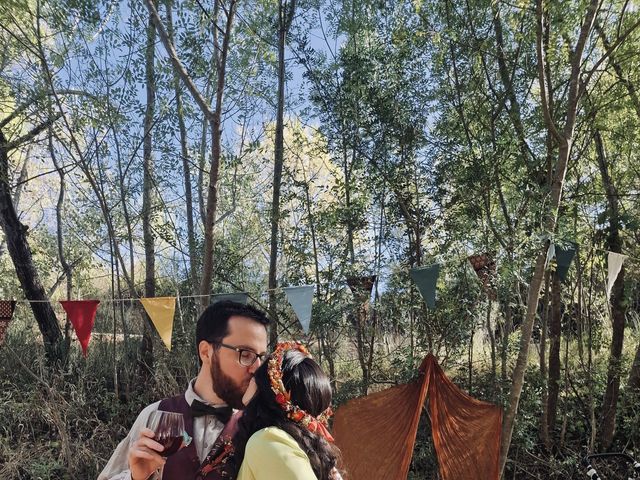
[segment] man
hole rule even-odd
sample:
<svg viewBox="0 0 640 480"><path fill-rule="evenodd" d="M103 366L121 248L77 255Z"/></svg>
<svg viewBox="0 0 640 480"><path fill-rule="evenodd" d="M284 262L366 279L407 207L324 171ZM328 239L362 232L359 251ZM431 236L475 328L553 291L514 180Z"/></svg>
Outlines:
<svg viewBox="0 0 640 480"><path fill-rule="evenodd" d="M191 381L183 395L162 400L146 407L139 415L126 438L119 445L97 480L145 480L149 479L180 480L229 478L225 465L232 450L230 440L236 429L237 415L232 415L232 409L243 408L242 398L255 372L266 356L268 320L264 313L254 307L231 301L222 301L208 307L199 318L196 329L196 342L200 367L197 377ZM191 443L166 459L161 454L163 446L153 440L154 432L146 427L151 413L158 410L184 413L186 431L193 439Z"/></svg>

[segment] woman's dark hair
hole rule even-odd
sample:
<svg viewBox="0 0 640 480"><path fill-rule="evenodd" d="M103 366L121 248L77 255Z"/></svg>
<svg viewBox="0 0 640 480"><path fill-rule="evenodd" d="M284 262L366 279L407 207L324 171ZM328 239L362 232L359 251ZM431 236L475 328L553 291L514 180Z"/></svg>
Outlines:
<svg viewBox="0 0 640 480"><path fill-rule="evenodd" d="M266 427L278 427L293 437L308 457L316 477L320 480L329 480L332 469L337 466L340 455L339 449L322 436L311 432L303 426L287 418L286 413L276 401L268 376L268 359L254 373L257 390L256 394L246 407L238 426L238 431L233 441L235 449L235 460L238 471L244 457L246 445L252 434ZM329 379L316 362L298 350L287 350L283 356L282 371L284 388L290 392L292 403L311 415L317 416L331 405L332 393Z"/></svg>

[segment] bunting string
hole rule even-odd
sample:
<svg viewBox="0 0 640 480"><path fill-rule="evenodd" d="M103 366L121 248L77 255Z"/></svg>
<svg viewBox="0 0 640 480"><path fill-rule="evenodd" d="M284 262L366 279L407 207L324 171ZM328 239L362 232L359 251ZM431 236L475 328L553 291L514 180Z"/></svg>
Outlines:
<svg viewBox="0 0 640 480"><path fill-rule="evenodd" d="M211 304L224 300L232 300L246 304L251 296L248 292L238 291L227 293L216 293L200 295L180 295L148 298L144 297L63 300L59 301L74 329L83 353L86 358L97 309L100 303L140 302L156 329L167 349L171 350L172 336L176 306L177 306L183 333L184 327L180 301L186 299L209 298ZM497 271L495 257L495 252L485 252L409 269L409 275L418 288L428 308L436 309L437 284L442 266L450 263L457 262L470 265L478 276L488 297L495 300L496 296L494 281ZM284 286L265 290L261 294L278 291L284 294L295 315L305 335L309 334L314 293L317 285ZM562 281L566 280L567 273L579 246L572 242L564 242L564 246L555 244L551 240L547 257L547 265L555 257L556 273ZM593 247L582 251L595 251L607 253L608 275L606 287L607 299L624 262L632 261L640 259L627 255ZM0 345L3 344L16 304L39 303L51 303L57 301L52 299L40 300L19 299L21 300L0 300ZM364 285L365 294L362 298L368 301L373 286L377 280L376 276L349 277L345 281L357 298ZM260 302L254 296L253 301ZM232 284L232 288L240 289Z"/></svg>
<svg viewBox="0 0 640 480"><path fill-rule="evenodd" d="M463 254L463 255L444 261L434 261L433 263L442 266L454 263L462 263L469 262L469 255ZM122 298L99 298L101 303L122 302L135 302L140 300L139 296ZM232 292L230 293L209 294L199 295L183 295L175 294L176 298L184 299L210 297L217 295L230 295L243 292ZM50 303L60 301L54 299L40 300L16 299L15 302L20 304L31 303ZM623 252L621 254L625 256L625 264L630 262L634 263L636 262L640 263L640 257L635 257ZM260 293L265 294L273 291L286 293L286 289L291 287L278 287L271 289L265 289ZM617 253L596 247L588 249L580 249L583 251L597 251L603 253ZM84 300L81 297L74 300ZM426 267L426 264L421 267ZM89 299L94 299L94 296Z"/></svg>

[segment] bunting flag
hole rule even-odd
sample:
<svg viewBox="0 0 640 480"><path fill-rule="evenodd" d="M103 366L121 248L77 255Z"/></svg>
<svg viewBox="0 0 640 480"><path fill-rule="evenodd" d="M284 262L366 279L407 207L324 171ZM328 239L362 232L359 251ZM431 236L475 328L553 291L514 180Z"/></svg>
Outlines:
<svg viewBox="0 0 640 480"><path fill-rule="evenodd" d="M419 268L414 268L410 270L410 274L422 295L428 307L435 310L436 302L436 286L440 270L440 264L434 264L430 266Z"/></svg>
<svg viewBox="0 0 640 480"><path fill-rule="evenodd" d="M609 298L614 284L620 272L624 262L629 256L614 252L608 252L608 271L607 294L607 298Z"/></svg>
<svg viewBox="0 0 640 480"><path fill-rule="evenodd" d="M479 278L482 281L484 289L491 300L497 300L497 293L495 289L494 282L496 274L496 264L491 255L487 253L472 255L468 257L468 259Z"/></svg>
<svg viewBox="0 0 640 480"><path fill-rule="evenodd" d="M15 307L16 302L12 300L13 301L0 301L0 345L3 345L8 329L9 324L12 319Z"/></svg>
<svg viewBox="0 0 640 480"><path fill-rule="evenodd" d="M351 400L336 410L333 431L336 445L340 448L345 466L351 480L368 480L372 478L382 478L392 480L403 480L407 478L413 452L420 416L428 393L432 434L442 480L457 480L471 478L487 480L499 480L499 456L502 422L502 410L499 406L477 400L464 393L447 378L433 355L429 354L421 365L418 378L412 382Z"/></svg>
<svg viewBox="0 0 640 480"><path fill-rule="evenodd" d="M283 289L288 301L296 314L302 326L304 332L308 335L311 318L313 296L314 294L314 285L304 285L306 286L284 287Z"/></svg>
<svg viewBox="0 0 640 480"><path fill-rule="evenodd" d="M216 302L229 300L244 304L247 304L248 300L248 293L244 292L238 292L236 293L227 293L215 294L211 295L211 304L218 303Z"/></svg>
<svg viewBox="0 0 640 480"><path fill-rule="evenodd" d="M370 300L374 285L377 279L377 275L366 276L358 277L354 276L346 278L346 282L355 298L360 302L364 303Z"/></svg>
<svg viewBox="0 0 640 480"><path fill-rule="evenodd" d="M547 269L556 255L555 245L552 240L548 248L547 253L545 264L545 270Z"/></svg>
<svg viewBox="0 0 640 480"><path fill-rule="evenodd" d="M171 343L176 301L176 297L155 297L153 298L140 298L140 301L155 327L168 350L171 351Z"/></svg>
<svg viewBox="0 0 640 480"><path fill-rule="evenodd" d="M86 358L88 345L89 343L97 309L100 302L99 300L81 300L77 301L59 301L66 312L70 321L72 324L82 348L84 357Z"/></svg>
<svg viewBox="0 0 640 480"><path fill-rule="evenodd" d="M556 246L555 249L557 266L556 273L562 282L566 281L566 277L571 263L576 252L576 244L571 242L565 247Z"/></svg>

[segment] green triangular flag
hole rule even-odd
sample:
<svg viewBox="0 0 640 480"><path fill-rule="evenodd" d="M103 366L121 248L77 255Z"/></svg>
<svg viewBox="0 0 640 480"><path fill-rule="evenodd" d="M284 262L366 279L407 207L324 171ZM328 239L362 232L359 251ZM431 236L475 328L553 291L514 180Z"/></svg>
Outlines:
<svg viewBox="0 0 640 480"><path fill-rule="evenodd" d="M558 245L556 245L555 249L557 266L556 273L562 282L566 281L566 277L571 263L576 252L576 243L570 242L566 247L562 247Z"/></svg>
<svg viewBox="0 0 640 480"><path fill-rule="evenodd" d="M211 295L211 300L210 305L221 301L229 300L244 304L247 304L248 300L248 293L244 292L239 292L235 293L227 293L215 294Z"/></svg>
<svg viewBox="0 0 640 480"><path fill-rule="evenodd" d="M305 333L308 333L311 319L312 303L314 292L314 285L306 285L304 286L287 287L283 288L288 301L291 305L301 324Z"/></svg>
<svg viewBox="0 0 640 480"><path fill-rule="evenodd" d="M440 264L434 264L430 266L418 268L414 268L410 270L410 275L420 291L428 307L435 310L436 302L436 284L438 279L440 268Z"/></svg>

